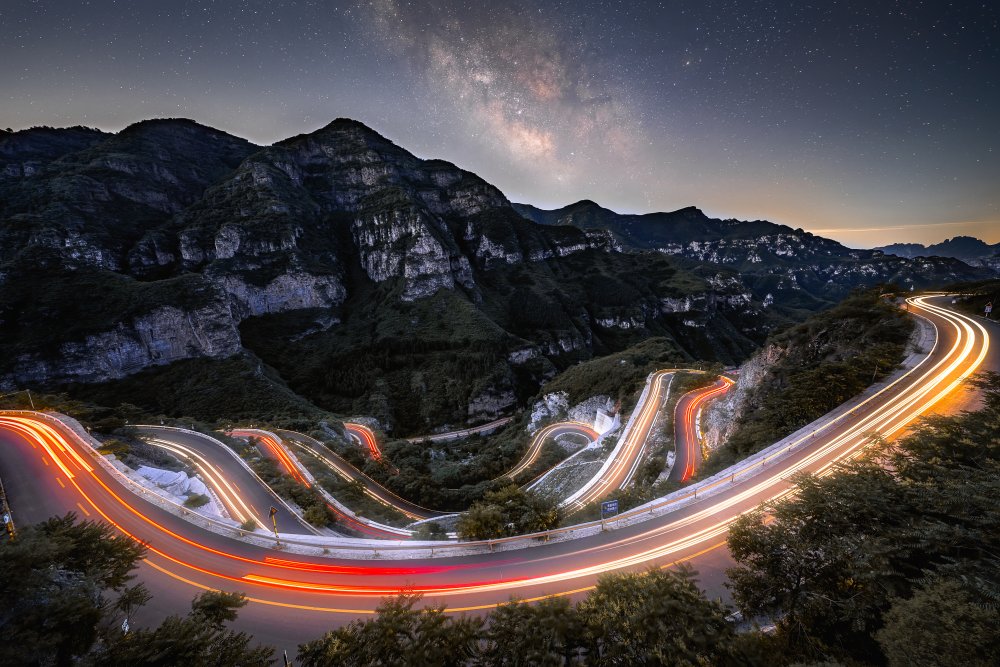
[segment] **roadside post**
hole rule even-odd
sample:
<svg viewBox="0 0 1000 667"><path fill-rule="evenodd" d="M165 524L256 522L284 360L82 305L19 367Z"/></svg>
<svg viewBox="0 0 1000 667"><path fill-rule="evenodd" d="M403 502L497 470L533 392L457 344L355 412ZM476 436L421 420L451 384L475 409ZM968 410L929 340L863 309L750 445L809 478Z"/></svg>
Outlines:
<svg viewBox="0 0 1000 667"><path fill-rule="evenodd" d="M280 541L276 523L276 515L278 510L274 506L270 506L269 515L272 521L273 529L275 535L276 543L280 545Z"/></svg>
<svg viewBox="0 0 1000 667"><path fill-rule="evenodd" d="M619 510L618 499L612 499L601 503L601 513L602 531L605 531L605 518L608 516L613 516L617 514Z"/></svg>

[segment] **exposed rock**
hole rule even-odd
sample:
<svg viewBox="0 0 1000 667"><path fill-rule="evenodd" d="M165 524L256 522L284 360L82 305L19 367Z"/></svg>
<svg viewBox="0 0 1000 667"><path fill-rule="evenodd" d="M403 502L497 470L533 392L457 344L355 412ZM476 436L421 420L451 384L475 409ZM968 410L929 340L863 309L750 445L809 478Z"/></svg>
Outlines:
<svg viewBox="0 0 1000 667"><path fill-rule="evenodd" d="M754 392L767 378L769 370L783 355L786 350L776 345L768 345L746 362L740 366L736 383L723 397L709 403L703 414L704 443L709 450L714 450L724 445L737 428L739 420L745 412L750 398Z"/></svg>
<svg viewBox="0 0 1000 667"><path fill-rule="evenodd" d="M332 308L340 305L346 297L346 290L337 277L299 273L281 274L263 287L252 284L237 275L223 275L214 280L233 299L233 312L239 320L247 317L278 313L299 309L316 308Z"/></svg>
<svg viewBox="0 0 1000 667"><path fill-rule="evenodd" d="M120 378L148 367L196 357L226 358L242 351L238 331L226 305L218 302L187 312L171 306L160 307L127 323L123 322L110 331L88 336L84 341L63 343L57 354L45 357L35 354L18 357L12 373L0 380L0 385L9 387L69 382L98 382Z"/></svg>
<svg viewBox="0 0 1000 667"><path fill-rule="evenodd" d="M516 397L510 388L501 389L490 387L470 399L468 407L468 423L492 421L506 415L516 404Z"/></svg>
<svg viewBox="0 0 1000 667"><path fill-rule="evenodd" d="M546 395L532 406L530 420L528 426L528 431L532 433L536 431L544 425L549 422L558 420L566 414L569 409L568 398L568 392L553 392Z"/></svg>

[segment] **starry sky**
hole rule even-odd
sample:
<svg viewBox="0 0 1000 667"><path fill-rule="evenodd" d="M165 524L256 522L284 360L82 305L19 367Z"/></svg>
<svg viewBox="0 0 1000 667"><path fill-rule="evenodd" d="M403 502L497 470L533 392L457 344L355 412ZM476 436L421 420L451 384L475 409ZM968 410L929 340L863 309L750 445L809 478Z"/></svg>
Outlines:
<svg viewBox="0 0 1000 667"><path fill-rule="evenodd" d="M694 205L717 217L764 218L819 233L859 248L901 241L932 243L963 233L1000 243L1000 5L996 2L801 0L784 2L701 0L656 2L593 0L518 2L477 2L378 0L361 2L259 1L244 2L3 0L0 17L0 127L88 125L111 131L150 117L187 117L263 144L320 127L336 117L354 117L421 157L441 157L480 174L514 200L552 208L586 198L621 212L645 212Z"/></svg>

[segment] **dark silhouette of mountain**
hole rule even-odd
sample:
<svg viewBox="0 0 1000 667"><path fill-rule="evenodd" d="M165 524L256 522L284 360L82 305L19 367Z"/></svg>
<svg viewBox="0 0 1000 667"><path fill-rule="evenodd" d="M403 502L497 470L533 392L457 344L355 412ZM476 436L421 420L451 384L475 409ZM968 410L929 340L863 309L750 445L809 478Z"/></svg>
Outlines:
<svg viewBox="0 0 1000 667"><path fill-rule="evenodd" d="M913 243L898 243L876 248L886 254L909 258L924 257L949 257L959 259L975 266L992 266L1000 269L1000 243L994 244L988 244L978 238L966 236L958 236L930 246Z"/></svg>

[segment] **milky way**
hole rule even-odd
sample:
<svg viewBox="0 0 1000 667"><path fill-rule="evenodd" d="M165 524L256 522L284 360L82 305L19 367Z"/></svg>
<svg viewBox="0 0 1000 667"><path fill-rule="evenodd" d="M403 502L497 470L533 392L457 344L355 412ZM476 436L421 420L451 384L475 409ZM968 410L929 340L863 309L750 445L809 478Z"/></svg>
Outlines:
<svg viewBox="0 0 1000 667"><path fill-rule="evenodd" d="M359 119L420 156L446 158L497 184L511 199L551 207L587 198L620 211L670 210L693 204L721 217L764 218L815 230L857 246L901 240L935 241L964 232L1000 242L1000 48L997 3L824 1L574 2L467 3L378 0L362 2L261 1L229 2L14 2L0 8L0 127L82 124L115 130L148 116L185 116L262 143L318 128L340 115Z"/></svg>

